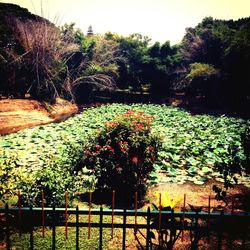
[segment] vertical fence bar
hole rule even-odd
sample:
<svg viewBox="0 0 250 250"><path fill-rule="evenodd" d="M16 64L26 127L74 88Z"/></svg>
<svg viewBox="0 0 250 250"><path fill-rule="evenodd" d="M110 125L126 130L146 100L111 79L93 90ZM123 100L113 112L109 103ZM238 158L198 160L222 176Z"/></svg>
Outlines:
<svg viewBox="0 0 250 250"><path fill-rule="evenodd" d="M218 228L218 250L222 248L222 229L223 225L224 211L221 211L219 220L218 223L219 221Z"/></svg>
<svg viewBox="0 0 250 250"><path fill-rule="evenodd" d="M100 219L99 234L99 249L102 250L102 246L103 232L103 208L101 205L100 210Z"/></svg>
<svg viewBox="0 0 250 250"><path fill-rule="evenodd" d="M79 208L77 204L76 209L76 250L79 250Z"/></svg>
<svg viewBox="0 0 250 250"><path fill-rule="evenodd" d="M6 246L7 250L10 250L10 235L9 222L10 224L9 217L9 208L7 203L5 207L6 209L6 214L5 212L6 218Z"/></svg>
<svg viewBox="0 0 250 250"><path fill-rule="evenodd" d="M68 193L66 190L65 195L65 237L67 241L68 238Z"/></svg>
<svg viewBox="0 0 250 250"><path fill-rule="evenodd" d="M170 246L172 246L173 238L173 233L174 219L174 210L172 207L171 211L170 226L170 240L169 238L170 242Z"/></svg>
<svg viewBox="0 0 250 250"><path fill-rule="evenodd" d="M182 243L184 239L184 230L185 216L186 202L186 194L184 194L183 210L182 227L182 232L181 237Z"/></svg>
<svg viewBox="0 0 250 250"><path fill-rule="evenodd" d="M134 231L136 234L137 230L137 212L138 206L137 208L138 198L138 194L139 193L135 192L135 226Z"/></svg>
<svg viewBox="0 0 250 250"><path fill-rule="evenodd" d="M53 206L52 215L52 249L55 250L56 248L56 217L55 206Z"/></svg>
<svg viewBox="0 0 250 250"><path fill-rule="evenodd" d="M126 217L127 213L126 209L124 209L123 214L123 236L122 245L122 249L125 250L126 248Z"/></svg>
<svg viewBox="0 0 250 250"><path fill-rule="evenodd" d="M234 213L234 206L235 196L233 196L232 200L231 215L235 214ZM232 233L230 229L229 236L229 245L232 246Z"/></svg>
<svg viewBox="0 0 250 250"><path fill-rule="evenodd" d="M210 219L211 205L211 195L209 195L208 200L208 243L210 243Z"/></svg>
<svg viewBox="0 0 250 250"><path fill-rule="evenodd" d="M21 235L21 194L19 189L18 192L18 220L19 234L19 238Z"/></svg>
<svg viewBox="0 0 250 250"><path fill-rule="evenodd" d="M33 222L32 224L33 210L31 205L30 208L30 250L33 250L34 246L33 235Z"/></svg>
<svg viewBox="0 0 250 250"><path fill-rule="evenodd" d="M111 224L112 222L111 231L111 238L113 238L114 228L114 213L115 199L115 192L113 189L112 194L112 220Z"/></svg>
<svg viewBox="0 0 250 250"><path fill-rule="evenodd" d="M44 192L42 189L42 235L43 239L45 235L45 220L44 205Z"/></svg>
<svg viewBox="0 0 250 250"><path fill-rule="evenodd" d="M244 221L243 231L242 240L242 249L246 250L244 249L246 249L246 243L248 231L248 221L249 223L248 219L247 219L245 220ZM245 212L245 213L246 219L247 217L247 212Z"/></svg>
<svg viewBox="0 0 250 250"><path fill-rule="evenodd" d="M198 247L198 213L196 210L195 217L195 221L194 236L194 249L197 249Z"/></svg>
<svg viewBox="0 0 250 250"><path fill-rule="evenodd" d="M147 227L146 231L147 229L146 236L146 250L149 250L149 246L151 238L150 240L150 219L151 215L150 208L148 205L147 214Z"/></svg>
<svg viewBox="0 0 250 250"><path fill-rule="evenodd" d="M88 239L90 239L91 233L91 214L92 200L92 192L89 192L89 206L88 221Z"/></svg>
<svg viewBox="0 0 250 250"><path fill-rule="evenodd" d="M158 222L159 220L158 231L159 231L158 234L159 246L161 246L161 230L162 216L162 207L161 196L161 192L159 195L159 207Z"/></svg>

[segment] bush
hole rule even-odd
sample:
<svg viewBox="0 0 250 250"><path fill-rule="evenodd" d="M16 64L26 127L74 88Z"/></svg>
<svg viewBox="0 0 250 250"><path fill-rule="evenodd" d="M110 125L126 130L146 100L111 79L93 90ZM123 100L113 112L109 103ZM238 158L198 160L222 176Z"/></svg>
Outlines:
<svg viewBox="0 0 250 250"><path fill-rule="evenodd" d="M24 183L28 183L32 181L32 175L23 169L18 160L18 155L16 154L9 154L4 157L0 157L0 203L10 203L13 199L14 201L13 197L17 195L17 192L19 188L19 184L20 182ZM1 149L0 153L2 153Z"/></svg>
<svg viewBox="0 0 250 250"><path fill-rule="evenodd" d="M75 194L81 193L85 192L89 190L91 186L93 177L89 175L90 171L84 168L77 175L73 172L63 166L60 162L59 158L57 159L52 156L49 160L50 162L49 166L45 168L41 171L36 171L32 183L20 182L19 185L22 195L22 204L25 205L42 206L42 191L44 191L45 203L46 206L55 206L57 207L64 206L65 202L65 192L68 191L70 205Z"/></svg>
<svg viewBox="0 0 250 250"><path fill-rule="evenodd" d="M33 158L26 162L22 162L22 153L17 151L11 152L5 151L0 149L0 204L7 204L11 205L16 203L18 190L20 190L22 199L22 205L27 206L41 206L42 202L42 191L44 191L46 206L64 206L65 200L65 191L68 191L69 197L71 202L74 193L83 193L90 190L95 183L95 178L90 170L83 168L78 173L74 172L72 166L77 165L80 161L82 156L80 147L70 141L64 141L61 137L62 144L64 147L59 155L53 153L49 153L44 156L40 155L34 158L36 159L41 158L40 164L36 165ZM64 156L68 154L68 158Z"/></svg>
<svg viewBox="0 0 250 250"><path fill-rule="evenodd" d="M244 166L247 172L249 173L250 171L250 166L249 168L250 164L250 126L248 126L245 130L243 134L242 132L241 140L242 138L242 143L244 151L246 157Z"/></svg>
<svg viewBox="0 0 250 250"><path fill-rule="evenodd" d="M217 167L220 173L221 173L224 180L224 186L223 188L219 187L216 185L213 186L213 190L215 191L217 199L226 201L227 190L234 187L234 184L238 184L239 178L244 172L249 173L250 153L250 127L246 127L244 131L241 135L241 140L243 151L243 152L239 150L239 148L231 146L229 149L230 155L228 158L229 160L227 165L217 165Z"/></svg>
<svg viewBox="0 0 250 250"><path fill-rule="evenodd" d="M186 90L187 94L192 95L190 96L199 94L203 95L208 99L209 99L213 102L215 101L215 97L217 97L218 93L219 90L217 85L219 74L220 74L218 69L217 69L212 65L200 63L194 63L190 64L190 72L186 75L187 86Z"/></svg>
<svg viewBox="0 0 250 250"><path fill-rule="evenodd" d="M159 139L151 134L151 125L153 121L153 116L146 116L143 112L130 110L118 117L113 121L107 122L102 130L100 130L93 144L85 148L83 160L84 165L91 169L97 177L97 190L103 192L115 190L120 200L120 202L128 204L132 201L133 194L137 191L138 193L138 200L142 201L146 191L146 182L148 174L152 171L154 161L156 160L159 143Z"/></svg>

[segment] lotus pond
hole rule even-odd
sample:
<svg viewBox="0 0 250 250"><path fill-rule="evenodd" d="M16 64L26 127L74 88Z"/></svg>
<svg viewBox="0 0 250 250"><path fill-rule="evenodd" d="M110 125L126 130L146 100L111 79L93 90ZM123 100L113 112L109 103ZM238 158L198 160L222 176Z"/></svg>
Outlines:
<svg viewBox="0 0 250 250"><path fill-rule="evenodd" d="M151 174L150 179L151 183L156 184L159 182L158 175L159 170L163 171L165 176L164 181L178 183L193 182L194 184L201 185L207 180L212 178L219 181L223 181L222 177L215 167L218 164L227 166L232 159L232 148L237 152L237 158L241 160L245 158L241 143L241 134L250 123L249 121L225 116L193 115L181 109L164 105L144 104L135 104L131 105L117 104L112 104L89 108L63 122L40 126L24 130L20 132L1 137L0 142L1 184L2 188L1 193L6 193L17 188L17 183L25 180L26 183L33 182L34 178L39 178L39 174L33 174L43 172L47 170L52 170L59 166L65 169L69 169L76 165L82 153L82 149L96 133L97 129L102 128L105 122L113 119L118 115L123 113L131 109L142 111L151 116L154 116L154 122L152 126L152 132L156 134L162 138L162 147L158 155L158 159L154 165L155 171ZM57 174L50 172L50 174L54 180L63 178L72 182L71 176L60 176L60 170ZM245 173L239 178L239 182L249 187L250 179ZM93 177L86 174L86 182L90 182Z"/></svg>

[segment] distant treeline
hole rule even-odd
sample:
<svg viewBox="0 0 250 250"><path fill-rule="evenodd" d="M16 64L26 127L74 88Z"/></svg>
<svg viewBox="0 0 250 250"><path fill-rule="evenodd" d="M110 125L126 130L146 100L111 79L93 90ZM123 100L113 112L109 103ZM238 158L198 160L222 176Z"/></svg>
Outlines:
<svg viewBox="0 0 250 250"><path fill-rule="evenodd" d="M171 46L169 40L162 44L158 42L152 44L149 38L136 33L126 37L110 32L103 35L96 35L90 27L86 36L81 30L75 28L74 23L57 27L46 19L32 14L16 5L8 4L0 4L0 92L4 95L22 96L26 93L30 93L32 97L53 102L56 96L86 101L94 90L106 89L104 90L126 89L130 91L150 92L150 96L167 97L174 91L183 91L189 96L201 96L206 103L215 107L227 107L233 110L247 109L250 105L250 18L244 18L236 21L230 20L217 20L207 16L195 28L188 28L180 44Z"/></svg>

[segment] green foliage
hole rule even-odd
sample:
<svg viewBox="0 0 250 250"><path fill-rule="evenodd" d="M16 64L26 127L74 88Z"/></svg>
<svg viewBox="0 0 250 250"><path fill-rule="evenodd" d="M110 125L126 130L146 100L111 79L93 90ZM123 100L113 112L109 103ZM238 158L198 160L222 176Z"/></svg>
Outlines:
<svg viewBox="0 0 250 250"><path fill-rule="evenodd" d="M0 62L0 71L2 72L4 85L1 90L15 95L19 94L21 96L28 92L35 98L53 102L57 96L67 96L69 89L66 88L66 81L68 84L68 78L65 82L64 80L67 74L66 55L70 51L76 51L76 47L62 41L60 35L58 28L47 20L37 16L32 15L20 7L18 12L3 15L3 26L8 28L7 34L11 34L8 42L0 47L1 61L6 63L5 64ZM10 11L14 8L14 5L9 5ZM25 19L23 16L25 12ZM15 8L19 9L16 5Z"/></svg>
<svg viewBox="0 0 250 250"><path fill-rule="evenodd" d="M151 219L151 226L157 228L159 228L161 222L161 228L167 228L167 226L170 222L173 227L168 230L166 229L161 229L160 233L158 230L159 243L158 247L161 249L171 249L174 245L180 234L181 233L177 233L177 231L174 227L178 227L182 224L180 218L172 218L166 215L162 214L160 223L159 224L159 215L152 216ZM157 202L152 204L154 208L153 210L160 211L158 210L165 211L180 211L180 204L184 198L180 197L176 197L172 199L170 197L168 193L166 192L162 192L161 195L158 193L155 195L157 199ZM156 239L157 237L154 232L150 233L151 238ZM171 234L171 239L168 240L168 235Z"/></svg>
<svg viewBox="0 0 250 250"><path fill-rule="evenodd" d="M249 168L250 164L250 127L248 124L248 126L242 134L241 140L242 138L242 143L245 155L246 155L245 166L248 172L250 171L250 166Z"/></svg>
<svg viewBox="0 0 250 250"><path fill-rule="evenodd" d="M42 189L44 191L45 197L45 206L62 206L65 202L65 192L68 191L69 199L70 203L72 201L75 194L83 193L88 191L92 187L95 180L91 174L87 169L83 169L77 174L70 169L67 168L67 165L64 165L62 161L60 163L59 158L51 157L47 158L47 163L45 168L34 173L33 182L29 184L21 181L17 184L22 193L22 204L27 205L34 205L41 206Z"/></svg>
<svg viewBox="0 0 250 250"><path fill-rule="evenodd" d="M190 82L197 78L202 78L203 80L207 80L212 76L217 74L218 72L212 65L199 63L192 63L194 64L190 64L190 71L187 77Z"/></svg>
<svg viewBox="0 0 250 250"><path fill-rule="evenodd" d="M146 188L146 181L148 174L152 171L154 161L156 160L159 143L156 137L152 135L150 130L153 118L154 117L145 115L144 112L130 110L118 117L113 121L107 122L104 128L98 134L92 145L86 147L84 152L83 165L93 170L98 179L97 186L98 190L110 191L114 190L118 193L118 197L122 196L124 202L129 204L135 191L139 192L138 193L139 200L142 200L145 194Z"/></svg>
<svg viewBox="0 0 250 250"><path fill-rule="evenodd" d="M182 57L176 68L176 75L174 81L174 88L179 89L186 89L186 79L193 80L192 73L192 65L197 63L201 65L210 65L216 69L220 74L213 73L209 75L211 88L208 87L202 90L210 103L216 102L216 106L225 107L235 110L242 113L248 113L249 100L250 92L249 83L250 75L247 66L250 62L249 60L250 50L249 43L250 45L250 19L246 18L235 21L231 20L227 21L223 20L217 20L209 17L206 18L194 28L187 28L186 33L178 50L178 54ZM199 79L200 84L193 84L193 89L191 90L195 95L201 84L207 82L207 76L200 72L196 72L203 75ZM191 73L189 70L191 65Z"/></svg>
<svg viewBox="0 0 250 250"><path fill-rule="evenodd" d="M3 202L9 203L11 197L18 194L17 193L17 192L20 186L19 185L21 182L26 184L32 181L33 180L32 175L33 174L30 174L28 170L21 166L18 160L18 156L15 154L8 154L6 155L0 159L0 167L1 165L0 172L0 201Z"/></svg>
<svg viewBox="0 0 250 250"><path fill-rule="evenodd" d="M122 88L126 88L130 87L135 91L142 90L144 84L150 85L150 91L154 94L160 95L164 95L168 94L170 86L170 77L173 72L173 67L175 63L174 55L176 54L176 50L170 46L169 42L165 42L162 46L157 42L151 46L149 46L150 39L139 34L134 34L127 37L120 37L114 34L109 34L107 34L108 39L113 39L118 42L121 51L126 60L127 61L119 64L119 71L118 86Z"/></svg>
<svg viewBox="0 0 250 250"><path fill-rule="evenodd" d="M61 227L57 227L56 232L56 248L63 250L72 250L76 249L76 231L74 227L68 227L68 237L66 241L65 234L65 230ZM91 236L88 240L88 229L80 226L79 231L79 249L90 250L99 248L99 228L91 227ZM34 228L33 232L34 244L34 249L40 249L49 250L52 248L52 244L51 227L45 227L45 232L44 239L40 228ZM13 249L30 249L30 234L26 231L20 235L17 231L11 233L10 248ZM116 238L117 242L116 245L118 248L118 243L119 243L122 236L122 230L114 230L114 240L110 236L110 229L103 229L102 242L102 247L106 250L110 250L113 242ZM91 215L91 223L99 223L100 219L99 216ZM87 215L80 215L79 220L82 224L88 220ZM108 216L103 216L103 223L111 223L111 218ZM69 222L75 222L75 216L71 215L68 219ZM84 206L85 204L80 203L80 206ZM113 246L112 249L118 249ZM133 221L130 222L133 223Z"/></svg>
<svg viewBox="0 0 250 250"><path fill-rule="evenodd" d="M233 158L237 158L241 162L245 160L246 156L241 139L241 135L249 125L249 121L223 116L216 117L205 115L191 115L187 112L177 108L158 105L135 104L131 105L113 104L88 109L63 122L27 129L20 132L0 137L1 163L5 163L2 171L9 170L1 174L7 176L1 178L1 186L7 186L8 194L15 194L19 188L24 189L24 185L30 186L36 190L34 197L39 193L37 187L47 188L38 178L45 180L47 175L53 184L57 185L55 178L61 172L62 187L58 185L58 190L63 193L67 188L70 193L93 190L96 181L93 175L85 169L79 175L79 179L73 168L77 167L82 157L82 148L87 147L91 138L98 138L97 129L105 130L105 122L111 121L128 110L141 110L150 116L154 116L154 122L151 126L152 135L162 138L162 146L158 152L158 159L154 164L154 168L161 168L166 170L166 176L165 181L179 183L191 182L200 185L212 178L223 183L223 173L220 175L220 170L230 166ZM244 173L242 176L236 175L239 184L249 185L249 177ZM64 174L66 180L70 175L73 185L63 182ZM21 187L20 177L25 184ZM50 169L54 170L58 173L50 173ZM57 187L51 187L52 193ZM16 175L11 172L16 171ZM28 180L32 177L32 181Z"/></svg>

